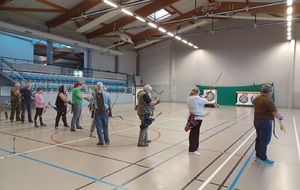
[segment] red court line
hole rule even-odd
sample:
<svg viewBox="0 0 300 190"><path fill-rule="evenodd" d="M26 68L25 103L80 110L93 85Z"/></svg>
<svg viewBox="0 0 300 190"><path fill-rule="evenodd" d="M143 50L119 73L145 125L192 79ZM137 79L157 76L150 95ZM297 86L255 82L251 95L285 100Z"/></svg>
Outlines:
<svg viewBox="0 0 300 190"><path fill-rule="evenodd" d="M96 145L92 146L83 145L73 144L63 144L66 143L61 141L55 140L54 136L60 132L58 131L54 133L50 136L50 139L56 143L57 144L62 144L66 146L79 147L88 147L92 148L107 147L123 147L130 146L134 146L138 145L136 143L132 144L119 145L115 145L101 146ZM157 133L157 137L154 137L156 138L152 140L154 141L160 138L161 135L159 131L152 129L148 129L151 130ZM124 136L126 135L121 135ZM127 137L129 137L128 135ZM92 137L91 139L93 139Z"/></svg>

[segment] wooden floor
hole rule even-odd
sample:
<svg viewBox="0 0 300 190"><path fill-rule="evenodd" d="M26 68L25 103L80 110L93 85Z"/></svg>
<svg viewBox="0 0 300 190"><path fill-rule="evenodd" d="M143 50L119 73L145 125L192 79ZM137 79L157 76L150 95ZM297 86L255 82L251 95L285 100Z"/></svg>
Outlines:
<svg viewBox="0 0 300 190"><path fill-rule="evenodd" d="M84 114L81 122L84 129L75 133L71 132L60 123L59 129L55 130L54 125L55 111L49 109L44 116L46 127L34 128L33 124L27 121L23 124L6 120L3 112L0 124L0 190L52 190L56 189L67 190L104 190L119 189L142 190L193 190L197 189L214 190L219 189L262 190L299 190L300 184L300 164L299 141L298 137L300 130L300 110L286 109L279 110L285 118L283 122L287 130L286 134L280 130L276 121L278 140L273 136L268 149L268 156L275 161L275 166L263 166L254 161L254 149L255 131L253 125L253 107L221 106L217 108L205 108L205 112L209 112L202 125L200 138L201 156L188 155L188 133L182 129L185 125L188 111L185 103L162 103L155 109L155 114L162 113L151 126L149 132L149 137L152 141L149 147L137 147L140 121L131 104L119 104L114 107L114 114L122 116L123 120L118 117L110 119L109 127L111 144L106 146L97 146L97 138L89 138L90 115L86 107L82 110ZM69 125L72 115L68 114L68 121Z"/></svg>

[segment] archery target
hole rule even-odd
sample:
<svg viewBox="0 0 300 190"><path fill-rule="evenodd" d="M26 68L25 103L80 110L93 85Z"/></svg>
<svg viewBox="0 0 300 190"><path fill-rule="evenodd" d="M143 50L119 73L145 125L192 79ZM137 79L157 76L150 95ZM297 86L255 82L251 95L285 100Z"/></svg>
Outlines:
<svg viewBox="0 0 300 190"><path fill-rule="evenodd" d="M236 105L253 105L253 101L258 94L259 96L259 92L245 92L239 91L241 92L236 92L237 94L237 101Z"/></svg>
<svg viewBox="0 0 300 190"><path fill-rule="evenodd" d="M204 90L204 94L208 93L207 97L206 98L208 101L208 103L213 103L213 104L217 103L217 90L213 89L215 90L205 89Z"/></svg>

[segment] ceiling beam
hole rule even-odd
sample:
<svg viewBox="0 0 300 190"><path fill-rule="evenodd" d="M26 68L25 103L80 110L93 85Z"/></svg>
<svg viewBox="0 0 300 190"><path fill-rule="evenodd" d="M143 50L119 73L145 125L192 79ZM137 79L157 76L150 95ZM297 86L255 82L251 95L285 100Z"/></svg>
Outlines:
<svg viewBox="0 0 300 190"><path fill-rule="evenodd" d="M239 11L244 13L246 12L250 14L251 13L263 13L272 15L273 14L286 14L286 5L284 4L280 4L278 5L268 6L255 9L251 9L247 11L245 11L247 10ZM175 22L167 24L161 24L160 26L166 29L167 30L171 30L175 28L179 23L190 21L193 19L194 14L194 10L190 11L173 19L170 21L174 21L178 20L178 22ZM214 13L240 9L244 9L247 5L243 2L222 2L221 6L218 11ZM133 42L137 42L137 41L146 39L157 34L161 32L156 29L152 28L149 29L144 31L140 33L133 36L132 38ZM293 14L300 14L300 5L299 3L297 4L293 4ZM269 3L248 3L249 8L250 7L263 5L267 5ZM181 20L185 20L186 17L186 21L179 21ZM201 9L201 6L197 7ZM205 13L202 14L205 15Z"/></svg>
<svg viewBox="0 0 300 190"><path fill-rule="evenodd" d="M3 5L8 2L13 1L11 0L0 0L0 6Z"/></svg>
<svg viewBox="0 0 300 190"><path fill-rule="evenodd" d="M54 9L46 9L30 8L24 8L10 7L6 7L0 6L0 10L3 11L21 12L40 12L55 13L61 13L65 11Z"/></svg>
<svg viewBox="0 0 300 190"><path fill-rule="evenodd" d="M137 19L131 16L125 16L121 18L97 30L93 32L86 34L87 38L92 39L110 32L112 32L122 27L135 21ZM154 12L159 10L174 3L180 1L178 0L168 0L160 1L162 0L157 0L152 3L148 4L148 5L141 8L135 11L136 14L142 17L146 17L153 13Z"/></svg>
<svg viewBox="0 0 300 190"><path fill-rule="evenodd" d="M50 2L46 0L34 0L36 1L48 6L49 6L58 10L65 11L69 10L56 4Z"/></svg>
<svg viewBox="0 0 300 190"><path fill-rule="evenodd" d="M115 10L114 10L110 12L106 13L103 15L90 22L83 26L77 29L76 32L78 32L82 33L94 27L111 18L119 14L120 12L121 14L121 10L119 9Z"/></svg>
<svg viewBox="0 0 300 190"><path fill-rule="evenodd" d="M76 5L76 6L69 10L65 13L51 20L46 22L46 24L49 28L53 28L58 26L66 22L70 19L81 14L95 6L101 3L103 1L99 0L86 0Z"/></svg>
<svg viewBox="0 0 300 190"><path fill-rule="evenodd" d="M154 28L150 28L150 29L144 31L140 33L133 36L132 38L133 42L134 42L145 39L156 34L160 33L162 34L159 30ZM176 20L188 18L192 17L194 14L194 10L192 10L173 19L170 21ZM160 27L162 27L167 30L169 30L177 26L178 24L178 22L172 22L174 23L164 24L160 25ZM187 21L183 21L181 22L185 22Z"/></svg>

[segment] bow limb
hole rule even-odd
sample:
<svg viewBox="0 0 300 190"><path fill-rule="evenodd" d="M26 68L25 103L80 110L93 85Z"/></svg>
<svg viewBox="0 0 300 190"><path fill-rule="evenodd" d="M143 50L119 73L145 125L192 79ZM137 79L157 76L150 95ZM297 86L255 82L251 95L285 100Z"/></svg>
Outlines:
<svg viewBox="0 0 300 190"><path fill-rule="evenodd" d="M276 135L275 128L276 130L275 125L275 120L273 118L273 133L274 137L278 139L278 137Z"/></svg>
<svg viewBox="0 0 300 190"><path fill-rule="evenodd" d="M262 93L260 89L256 86L255 81L253 81L253 85L257 90L258 91L261 93Z"/></svg>

